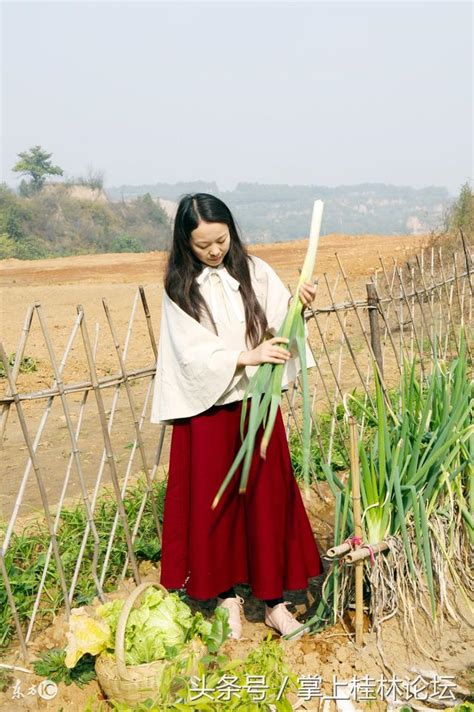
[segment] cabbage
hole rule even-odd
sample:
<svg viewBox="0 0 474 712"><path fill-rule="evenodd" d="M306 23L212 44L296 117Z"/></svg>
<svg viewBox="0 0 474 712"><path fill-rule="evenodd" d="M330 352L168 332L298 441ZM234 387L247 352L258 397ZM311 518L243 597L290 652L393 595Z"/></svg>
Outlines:
<svg viewBox="0 0 474 712"><path fill-rule="evenodd" d="M160 590L149 588L142 595L139 605L131 610L125 632L125 662L129 665L137 665L164 659L174 659L188 648L188 644L196 635L205 644L210 652L215 652L228 635L227 611L217 608L214 623L205 620L200 612L193 615L189 606L174 593L166 595ZM71 615L67 663L72 668L86 651L94 655L104 650L114 653L117 624L125 602L120 598L97 607L92 615L82 610L80 619Z"/></svg>
<svg viewBox="0 0 474 712"><path fill-rule="evenodd" d="M125 601L121 599L117 599L96 607L96 612L106 623L109 626L112 644L112 648L115 646L115 635L118 622Z"/></svg>
<svg viewBox="0 0 474 712"><path fill-rule="evenodd" d="M163 591L153 588L148 588L140 599L140 606L131 610L125 632L125 660L127 664L135 665L154 661L170 656L182 647L193 624L193 615L189 607L175 594L164 595ZM119 617L124 604L124 600L116 600L97 607L96 612L108 625L111 632L113 649L116 629Z"/></svg>
<svg viewBox="0 0 474 712"><path fill-rule="evenodd" d="M66 634L68 641L66 648L65 665L69 668L73 668L81 657L86 653L93 655L97 655L101 652L106 649L110 641L110 629L105 621L96 619L89 614L85 608L76 608L71 610L71 615L69 621L69 630Z"/></svg>
<svg viewBox="0 0 474 712"><path fill-rule="evenodd" d="M193 624L190 633L191 636L197 634L203 639L207 638L210 634L212 629L212 623L204 618L201 612L197 611L194 615Z"/></svg>
<svg viewBox="0 0 474 712"><path fill-rule="evenodd" d="M140 607L131 611L126 629L125 642L125 659L128 664L137 664L154 661L166 657L169 648L179 650L184 644L188 633L193 623L193 615L188 606L175 594L163 595L161 591L149 588L144 595Z"/></svg>

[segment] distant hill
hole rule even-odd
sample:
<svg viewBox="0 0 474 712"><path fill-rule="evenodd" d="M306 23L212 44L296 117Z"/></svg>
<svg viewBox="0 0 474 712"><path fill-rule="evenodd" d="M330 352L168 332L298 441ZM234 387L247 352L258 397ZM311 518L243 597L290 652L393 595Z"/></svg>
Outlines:
<svg viewBox="0 0 474 712"><path fill-rule="evenodd" d="M239 183L234 191L219 191L216 183L194 182L171 185L160 183L153 186L124 186L105 191L81 185L57 183L46 184L39 193L26 197L19 196L5 184L0 184L0 258L39 259L47 257L116 252L144 252L169 249L172 237L172 222L179 197L187 192L208 192L219 196L229 205L242 229L244 240L250 243L286 242L306 237L310 226L312 205L315 198L322 198L325 202L322 234L377 234L381 235L424 234L435 228L443 226L445 215L454 202L445 188L431 187L420 189L379 184L337 187L269 185Z"/></svg>
<svg viewBox="0 0 474 712"><path fill-rule="evenodd" d="M446 212L454 200L446 188L435 186L417 189L407 186L397 186L377 183L335 187L295 185L267 185L255 183L239 183L233 191L220 191L215 182L196 181L176 184L158 183L151 185L113 187L106 191L110 200L129 200L148 193L153 197L175 202L182 194L190 192L208 192L216 195L226 202L234 213L247 239L251 242L270 242L297 239L308 235L313 201L318 197L326 201L322 233L368 234L421 234L442 226Z"/></svg>
<svg viewBox="0 0 474 712"><path fill-rule="evenodd" d="M49 195L53 196L59 192L57 191L62 191L63 195L67 195L71 198L81 201L87 201L93 203L107 203L108 199L105 191L101 188L92 188L86 185L68 184L47 183L43 186L42 191L43 195Z"/></svg>
<svg viewBox="0 0 474 712"><path fill-rule="evenodd" d="M40 192L27 197L18 196L4 184L0 184L0 258L40 259L49 257L117 252L144 252L169 249L171 242L171 230L169 213L173 207L172 203L155 199L146 194L127 201L111 202L102 190L81 185L61 184L46 184Z"/></svg>

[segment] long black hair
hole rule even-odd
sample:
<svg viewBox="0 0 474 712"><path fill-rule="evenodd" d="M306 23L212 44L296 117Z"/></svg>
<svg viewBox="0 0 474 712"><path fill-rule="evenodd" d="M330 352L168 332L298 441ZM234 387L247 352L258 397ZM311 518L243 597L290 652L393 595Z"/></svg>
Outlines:
<svg viewBox="0 0 474 712"><path fill-rule="evenodd" d="M245 310L247 344L254 348L261 342L267 329L267 319L252 287L249 266L249 256L240 238L236 223L228 207L219 198L207 193L186 194L180 199L174 223L173 241L169 257L165 279L165 289L167 294L180 308L199 322L203 310L207 313L217 333L217 328L205 301L201 294L195 278L200 274L204 266L191 250L190 242L192 231L197 228L201 220L206 222L223 223L228 226L230 235L230 247L223 260L225 266L230 275L239 281L241 294Z"/></svg>

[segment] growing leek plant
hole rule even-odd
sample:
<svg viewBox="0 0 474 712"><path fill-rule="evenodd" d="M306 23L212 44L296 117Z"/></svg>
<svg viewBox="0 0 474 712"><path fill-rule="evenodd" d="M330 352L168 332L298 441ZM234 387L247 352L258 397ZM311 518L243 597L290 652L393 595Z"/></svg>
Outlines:
<svg viewBox="0 0 474 712"><path fill-rule="evenodd" d="M257 434L262 422L265 427L261 441L260 454L264 459L273 429L281 398L282 380L284 364L265 363L260 365L248 384L243 400L240 428L242 444L214 500L212 508L215 508L238 468L242 464L239 492L245 493ZM302 317L302 303L299 297L300 288L303 283L311 280L315 263L323 209L323 201L317 200L314 204L310 236L306 255L294 297L291 301L286 317L276 336L280 336L290 339L286 347L290 350L296 344L301 367L301 381L303 400L303 476L305 487L309 489L310 431L311 416L310 407L310 397L307 374L306 355L306 339L304 321ZM251 399L246 432L244 432L249 398Z"/></svg>
<svg viewBox="0 0 474 712"><path fill-rule="evenodd" d="M363 515L362 521L365 543L376 544L385 540L391 550L388 556L380 555L377 563L384 567L385 586L377 592L371 585L371 597L379 596L397 606L393 592L396 588L405 604L409 596L414 595L420 605L424 606L424 591L428 594L430 616L434 621L441 607L453 616L455 606L447 600L450 589L449 579L472 611L469 593L473 588L472 564L469 560L469 548L474 542L474 382L469 377L464 338L462 334L459 357L447 365L434 357L433 373L424 381L416 376L415 364L404 363L396 407L384 395L375 369L375 414L378 426L367 443L359 442L361 492ZM322 465L328 482L335 497L335 544L341 544L353 531L351 500L351 475L344 482L328 465ZM318 616L328 616L328 603L332 599L334 618L344 605L340 598L344 587L341 570L336 565L326 586L326 603L322 602ZM380 605L373 599L370 607L383 615ZM371 563L367 562L366 573L370 583L372 575ZM363 412L365 405L357 401L357 412ZM374 413L365 412L373 418Z"/></svg>

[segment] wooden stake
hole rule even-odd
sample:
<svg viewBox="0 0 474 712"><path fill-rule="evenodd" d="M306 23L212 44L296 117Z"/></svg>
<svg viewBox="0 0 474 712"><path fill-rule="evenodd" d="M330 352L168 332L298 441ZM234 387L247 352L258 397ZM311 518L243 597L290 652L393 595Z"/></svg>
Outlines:
<svg viewBox="0 0 474 712"><path fill-rule="evenodd" d="M374 342L372 338L372 333L370 339L361 318L355 302L352 291L341 261L337 253L335 253L336 258L340 267L350 298L363 335L370 354L374 360L382 387L385 393L385 386L383 377L382 356L380 345L380 335L378 332L378 343L375 347L378 351L374 351ZM367 296L375 296L376 298L375 304L372 304L368 299L369 315L371 312L370 306L377 306L378 297L375 286L371 282L370 286L372 290L371 294ZM370 326L372 329L372 322Z"/></svg>
<svg viewBox="0 0 474 712"><path fill-rule="evenodd" d="M460 326L464 331L466 337L465 342L466 349L469 359L472 360L472 357L470 345L471 341L470 324L464 322L463 306L463 302L459 285L459 277L457 267L457 253L454 253L452 257L453 261L453 271L455 290L459 311L459 318L458 331Z"/></svg>
<svg viewBox="0 0 474 712"><path fill-rule="evenodd" d="M459 229L463 247L466 265L467 274L469 282L471 294L471 297L474 292L474 289L471 275L472 273L472 259L466 243L466 240L462 229L460 227Z"/></svg>
<svg viewBox="0 0 474 712"><path fill-rule="evenodd" d="M331 419L330 434L327 458L327 463L330 467L332 460L332 451L333 447L336 423L338 422L337 413L337 393L338 385L336 385L334 392ZM344 336L341 331L337 370L338 383L341 379L342 362L344 345ZM346 319L347 315L345 314L343 319L344 327L346 326Z"/></svg>
<svg viewBox="0 0 474 712"><path fill-rule="evenodd" d="M158 353L156 337L154 335L148 303L146 297L144 288L141 284L138 289L144 312L149 335L152 348L155 360L156 361Z"/></svg>
<svg viewBox="0 0 474 712"><path fill-rule="evenodd" d="M329 324L330 317L333 312L332 308L326 312L326 321L323 329L319 321L318 312L310 306L321 342L321 348L318 357L314 356L316 364L317 374L319 374L332 416L335 420L340 438L340 442L344 444L344 435L340 423L336 416L337 398L337 394L343 401L344 395L341 386L339 377L336 372L330 356L326 334ZM332 399L321 366L323 352L326 357L335 385L335 393ZM335 291L338 284L339 276L337 274L333 289ZM316 380L315 387L318 384Z"/></svg>
<svg viewBox="0 0 474 712"><path fill-rule="evenodd" d="M352 495L354 526L354 536L362 539L360 484L357 430L355 420L352 415L349 419L350 429L351 457ZM363 569L364 565L363 561L358 561L355 565L355 638L356 645L361 646L363 642Z"/></svg>
<svg viewBox="0 0 474 712"><path fill-rule="evenodd" d="M370 282L366 284L367 296L369 319L370 333L372 352L378 367L379 376L383 376L383 362L381 344L380 332L378 319L379 307L378 308L379 299L375 285Z"/></svg>
<svg viewBox="0 0 474 712"><path fill-rule="evenodd" d="M392 348L399 373L401 374L400 355L395 345L391 328L389 322L390 310L393 305L394 309L395 315L399 323L399 316L393 294L395 275L393 270L391 280L390 282L382 259L379 254L379 261L381 264L383 273L387 284L388 296L386 299L379 300L380 314L384 322L384 345L385 345L387 335L388 337ZM388 305L385 307L385 302Z"/></svg>
<svg viewBox="0 0 474 712"><path fill-rule="evenodd" d="M419 271L421 280L423 287L423 291L417 291L415 288L415 295L419 305L421 320L420 328L421 332L420 340L422 351L423 349L423 325L425 325L427 333L427 337L430 345L430 354L427 356L430 362L435 351L435 347L431 337L429 320L426 318L425 311L423 307L423 301L426 301L429 307L431 306L428 298L427 300L427 289L424 277L424 269L423 264L416 255L416 261ZM434 317L431 313L431 319Z"/></svg>

